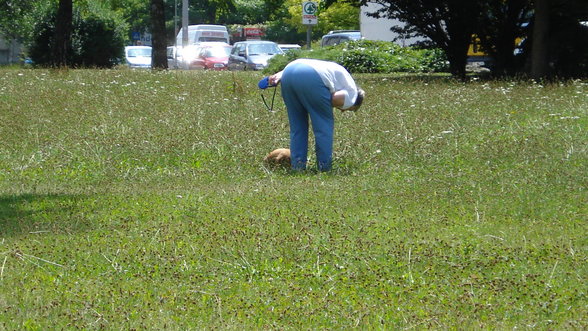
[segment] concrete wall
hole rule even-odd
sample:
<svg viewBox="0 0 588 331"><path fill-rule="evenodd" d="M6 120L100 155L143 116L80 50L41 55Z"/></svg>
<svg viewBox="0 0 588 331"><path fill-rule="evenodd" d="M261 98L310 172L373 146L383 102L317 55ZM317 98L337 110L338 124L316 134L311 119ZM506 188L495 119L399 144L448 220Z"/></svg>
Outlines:
<svg viewBox="0 0 588 331"><path fill-rule="evenodd" d="M400 26L404 26L404 23L399 21L385 18L377 18L369 17L366 13L376 12L382 5L372 3L368 3L367 5L361 7L360 20L360 28L363 38L370 40L392 41L399 36L390 30L391 27ZM419 41L426 40L423 38L403 38L395 41L398 44L402 46L409 46Z"/></svg>
<svg viewBox="0 0 588 331"><path fill-rule="evenodd" d="M20 62L20 57L22 50L22 46L14 40L10 41L0 37L0 65L15 63Z"/></svg>

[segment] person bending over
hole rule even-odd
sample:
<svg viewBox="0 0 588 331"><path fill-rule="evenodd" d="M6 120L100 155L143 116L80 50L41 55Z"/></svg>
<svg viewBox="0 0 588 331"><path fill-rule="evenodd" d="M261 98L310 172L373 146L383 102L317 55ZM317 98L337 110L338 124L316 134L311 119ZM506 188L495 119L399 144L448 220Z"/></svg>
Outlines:
<svg viewBox="0 0 588 331"><path fill-rule="evenodd" d="M298 59L288 64L282 71L268 77L269 84L274 86L281 82L281 91L287 110L290 127L291 166L293 170L302 170L306 169L308 145L309 117L311 122L315 140L315 148L318 171L331 171L334 130L334 123L333 106L343 111L355 111L361 106L364 96L364 91L356 86L354 79L344 67L334 62L311 59Z"/></svg>

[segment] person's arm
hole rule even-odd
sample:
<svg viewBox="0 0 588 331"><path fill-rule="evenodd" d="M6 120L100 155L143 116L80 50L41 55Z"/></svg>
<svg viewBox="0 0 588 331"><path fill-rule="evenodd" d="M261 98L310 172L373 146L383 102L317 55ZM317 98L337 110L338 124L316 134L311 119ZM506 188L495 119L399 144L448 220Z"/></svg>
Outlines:
<svg viewBox="0 0 588 331"><path fill-rule="evenodd" d="M340 108L344 105L345 101L346 92L342 90L338 91L337 91L332 94L332 98L331 102L333 107Z"/></svg>
<svg viewBox="0 0 588 331"><path fill-rule="evenodd" d="M268 80L270 85L275 86L280 82L283 72L284 71L281 71L273 75L269 76L269 78Z"/></svg>

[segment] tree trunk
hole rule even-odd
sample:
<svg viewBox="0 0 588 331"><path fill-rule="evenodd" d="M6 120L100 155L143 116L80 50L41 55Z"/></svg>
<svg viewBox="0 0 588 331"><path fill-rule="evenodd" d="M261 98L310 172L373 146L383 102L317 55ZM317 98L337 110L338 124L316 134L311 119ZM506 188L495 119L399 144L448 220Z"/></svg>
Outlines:
<svg viewBox="0 0 588 331"><path fill-rule="evenodd" d="M475 22L474 18L479 16L480 10L474 0L473 4L466 0L467 5L458 0L447 1L446 16L438 24L446 24L446 55L449 62L450 73L456 78L466 81L466 67L468 54L468 49L472 39L472 35L474 32Z"/></svg>
<svg viewBox="0 0 588 331"><path fill-rule="evenodd" d="M68 63L68 57L70 48L71 40L73 13L73 5L72 0L59 0L59 5L56 18L56 25L54 35L54 41L52 47L52 58L53 66L58 67L66 67Z"/></svg>
<svg viewBox="0 0 588 331"><path fill-rule="evenodd" d="M462 32L460 33L450 33L451 39L447 42L446 55L449 62L450 73L456 78L465 81L466 79L467 52L471 38L471 32Z"/></svg>
<svg viewBox="0 0 588 331"><path fill-rule="evenodd" d="M544 78L548 75L548 36L550 28L549 23L549 13L550 11L549 0L535 0L535 13L532 44L531 65L531 78L538 80Z"/></svg>
<svg viewBox="0 0 588 331"><path fill-rule="evenodd" d="M151 11L152 33L152 68L157 69L167 69L167 45L165 24L164 5L164 0L151 0Z"/></svg>
<svg viewBox="0 0 588 331"><path fill-rule="evenodd" d="M515 58L514 54L515 46L515 40L518 36L514 33L515 29L509 29L504 29L495 43L495 51L493 55L495 62L493 72L493 74L500 77L505 76L510 76L514 75L516 68Z"/></svg>
<svg viewBox="0 0 588 331"><path fill-rule="evenodd" d="M467 55L457 54L455 51L447 53L447 57L449 62L449 67L451 75L456 78L465 82L466 78L466 73Z"/></svg>
<svg viewBox="0 0 588 331"><path fill-rule="evenodd" d="M492 54L495 60L495 64L493 74L499 76L512 76L516 73L517 67L515 59L516 38L521 37L520 30L521 21L520 17L524 16L527 11L527 0L512 0L504 3L504 16L499 23L497 38L494 42L494 46L495 52Z"/></svg>

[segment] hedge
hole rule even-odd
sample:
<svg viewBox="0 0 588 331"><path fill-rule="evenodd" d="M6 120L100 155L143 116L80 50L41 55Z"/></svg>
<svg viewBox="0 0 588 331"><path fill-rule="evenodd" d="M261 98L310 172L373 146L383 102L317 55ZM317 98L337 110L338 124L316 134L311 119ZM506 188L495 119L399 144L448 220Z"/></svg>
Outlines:
<svg viewBox="0 0 588 331"><path fill-rule="evenodd" d="M306 50L299 50L289 51L285 54L276 56L271 59L268 67L263 71L268 74L282 70L290 62L298 58L312 58L337 62L353 73L380 73L403 72L419 73L436 72L446 72L448 68L448 63L442 50L436 49L422 49L410 47L403 47L391 42L380 41L360 40L329 47Z"/></svg>

